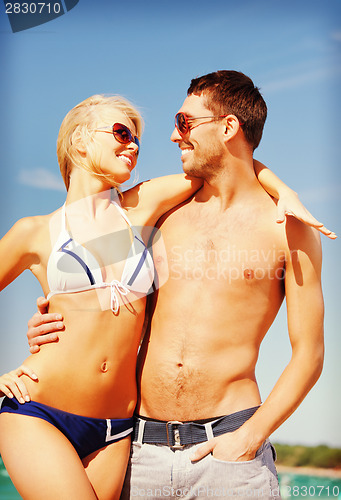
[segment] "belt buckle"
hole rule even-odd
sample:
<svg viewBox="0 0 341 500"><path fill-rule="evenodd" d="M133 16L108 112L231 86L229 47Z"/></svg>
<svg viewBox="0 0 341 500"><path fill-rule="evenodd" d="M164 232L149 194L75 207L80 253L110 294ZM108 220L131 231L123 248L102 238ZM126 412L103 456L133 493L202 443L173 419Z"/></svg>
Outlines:
<svg viewBox="0 0 341 500"><path fill-rule="evenodd" d="M170 435L169 434L169 425L183 425L183 422L177 421L168 421L166 424L167 440L167 444L170 448L175 449L182 449L185 445L180 443L180 438L179 429L177 428L173 430L173 435L175 444L171 446L169 439Z"/></svg>

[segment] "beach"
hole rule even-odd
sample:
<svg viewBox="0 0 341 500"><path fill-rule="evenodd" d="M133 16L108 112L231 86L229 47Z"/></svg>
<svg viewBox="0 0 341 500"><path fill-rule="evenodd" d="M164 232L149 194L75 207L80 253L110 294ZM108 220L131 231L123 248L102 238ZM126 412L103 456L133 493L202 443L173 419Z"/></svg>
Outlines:
<svg viewBox="0 0 341 500"><path fill-rule="evenodd" d="M339 479L341 479L341 468L339 469L316 468L310 467L292 467L280 465L276 465L277 470L279 474L283 474L287 473L294 474L298 474L310 476L325 477Z"/></svg>

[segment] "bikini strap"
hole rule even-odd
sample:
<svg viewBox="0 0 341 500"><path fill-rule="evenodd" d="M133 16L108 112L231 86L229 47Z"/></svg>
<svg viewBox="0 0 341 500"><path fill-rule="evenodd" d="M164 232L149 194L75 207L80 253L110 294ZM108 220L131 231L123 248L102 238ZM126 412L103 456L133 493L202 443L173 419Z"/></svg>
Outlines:
<svg viewBox="0 0 341 500"><path fill-rule="evenodd" d="M124 219L131 228L132 226L132 225L130 221L122 208L115 200L112 200L112 202L116 207Z"/></svg>
<svg viewBox="0 0 341 500"><path fill-rule="evenodd" d="M65 232L64 231L66 230L66 210L65 203L64 203L61 208L61 231Z"/></svg>

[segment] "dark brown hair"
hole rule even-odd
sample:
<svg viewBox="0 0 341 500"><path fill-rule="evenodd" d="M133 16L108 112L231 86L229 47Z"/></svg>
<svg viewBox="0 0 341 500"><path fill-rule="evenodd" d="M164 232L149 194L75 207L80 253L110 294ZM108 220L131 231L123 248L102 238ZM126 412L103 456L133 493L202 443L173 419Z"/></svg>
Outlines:
<svg viewBox="0 0 341 500"><path fill-rule="evenodd" d="M246 139L253 149L256 149L261 139L264 125L267 115L267 107L263 98L258 89L250 78L240 72L229 70L221 70L216 72L208 74L192 80L187 92L187 94L204 95L207 106L214 114L221 115L232 114L236 116L242 125L242 129Z"/></svg>

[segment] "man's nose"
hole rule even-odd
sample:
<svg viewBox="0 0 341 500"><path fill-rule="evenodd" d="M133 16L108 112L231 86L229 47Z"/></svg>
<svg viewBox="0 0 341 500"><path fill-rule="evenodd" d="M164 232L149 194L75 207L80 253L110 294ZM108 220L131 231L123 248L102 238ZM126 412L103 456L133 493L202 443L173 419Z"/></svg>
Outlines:
<svg viewBox="0 0 341 500"><path fill-rule="evenodd" d="M174 142L179 142L182 138L178 131L176 127L174 127L174 129L170 137L171 141Z"/></svg>

